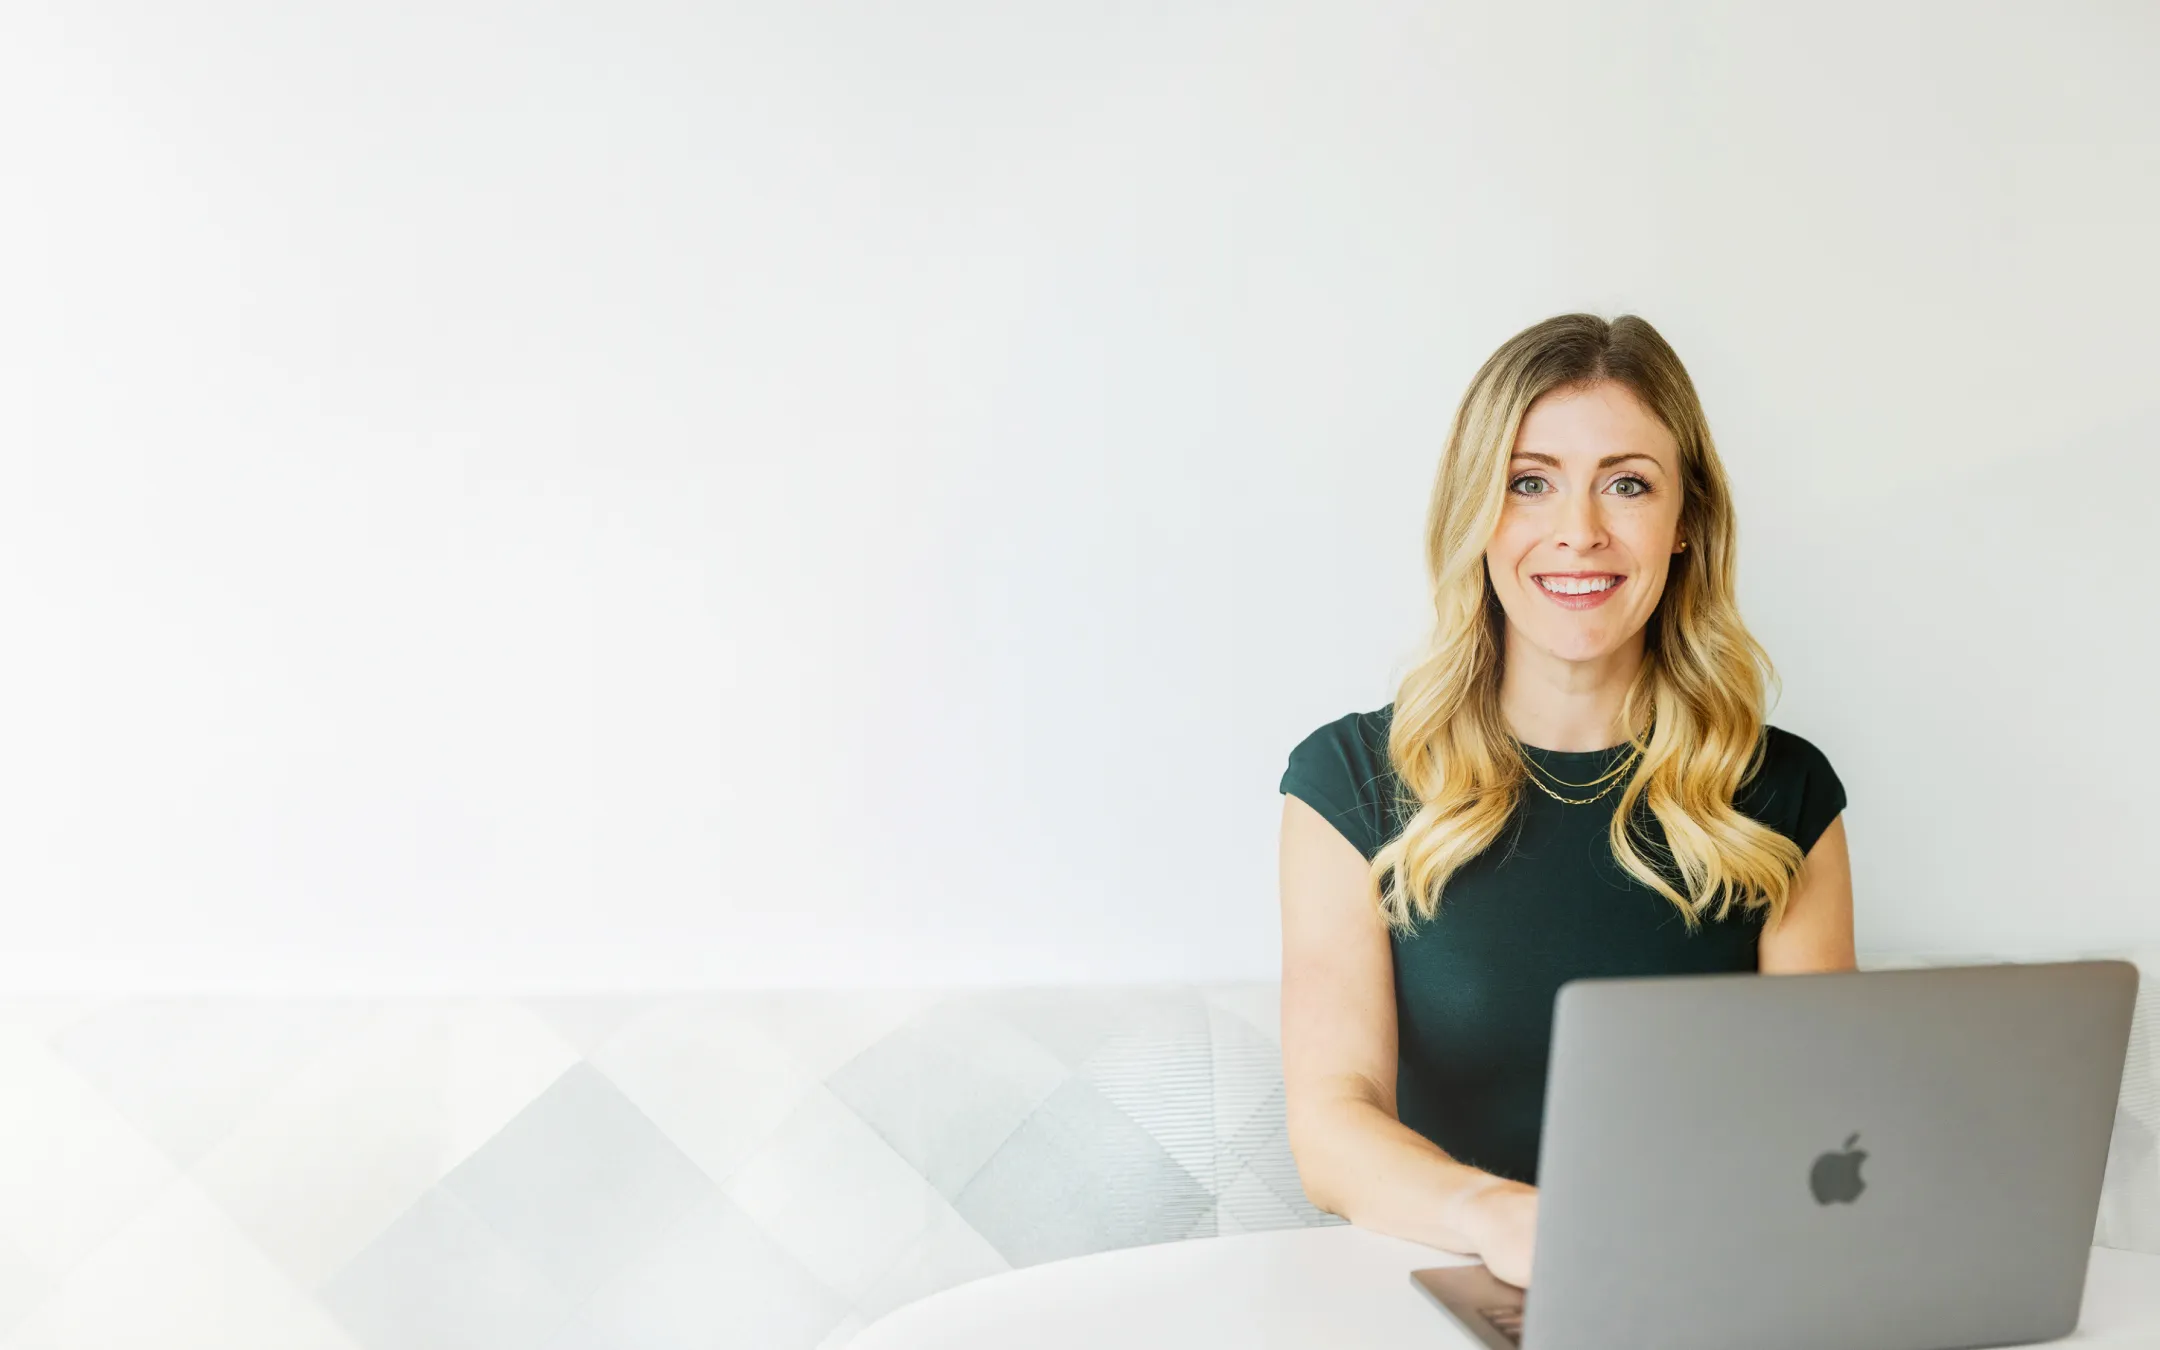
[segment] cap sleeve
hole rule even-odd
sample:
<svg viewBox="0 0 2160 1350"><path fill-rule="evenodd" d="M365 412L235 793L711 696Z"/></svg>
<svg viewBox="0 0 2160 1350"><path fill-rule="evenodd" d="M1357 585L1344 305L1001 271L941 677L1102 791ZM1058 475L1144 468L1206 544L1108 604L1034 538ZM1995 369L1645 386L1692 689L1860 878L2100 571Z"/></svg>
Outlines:
<svg viewBox="0 0 2160 1350"><path fill-rule="evenodd" d="M1385 730L1377 732L1377 747L1371 714L1352 714L1314 730L1291 751L1278 791L1299 798L1333 824L1369 861L1384 844L1387 796Z"/></svg>
<svg viewBox="0 0 2160 1350"><path fill-rule="evenodd" d="M1767 728L1768 742L1762 767L1749 794L1757 807L1748 812L1793 840L1806 855L1848 803L1841 780L1823 752L1810 741L1776 727Z"/></svg>

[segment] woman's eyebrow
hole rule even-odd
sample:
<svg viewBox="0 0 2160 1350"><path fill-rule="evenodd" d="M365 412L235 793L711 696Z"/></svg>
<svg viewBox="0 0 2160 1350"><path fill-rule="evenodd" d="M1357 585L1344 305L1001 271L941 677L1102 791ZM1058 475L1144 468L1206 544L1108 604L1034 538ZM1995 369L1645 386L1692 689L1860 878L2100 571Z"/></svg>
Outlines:
<svg viewBox="0 0 2160 1350"><path fill-rule="evenodd" d="M1606 456L1600 459L1597 467L1602 468L1609 467L1633 459L1643 459L1661 467L1661 462L1654 456L1640 452L1630 452ZM1532 461L1558 468L1561 462L1552 456L1536 452L1516 451L1512 458Z"/></svg>

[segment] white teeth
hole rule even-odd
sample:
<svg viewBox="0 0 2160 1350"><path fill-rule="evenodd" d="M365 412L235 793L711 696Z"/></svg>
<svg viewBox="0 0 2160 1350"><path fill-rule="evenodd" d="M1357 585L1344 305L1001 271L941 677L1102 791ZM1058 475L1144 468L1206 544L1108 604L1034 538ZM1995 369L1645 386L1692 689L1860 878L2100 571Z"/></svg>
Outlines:
<svg viewBox="0 0 2160 1350"><path fill-rule="evenodd" d="M1618 578L1610 576L1588 578L1560 577L1540 577L1536 580L1545 589L1552 593L1564 595L1578 595L1594 593L1607 590L1617 584Z"/></svg>

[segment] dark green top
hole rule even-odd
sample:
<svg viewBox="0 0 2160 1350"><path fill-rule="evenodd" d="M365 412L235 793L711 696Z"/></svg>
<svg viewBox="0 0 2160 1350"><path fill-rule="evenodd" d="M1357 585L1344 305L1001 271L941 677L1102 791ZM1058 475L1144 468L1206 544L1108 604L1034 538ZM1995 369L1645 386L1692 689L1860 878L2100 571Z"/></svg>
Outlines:
<svg viewBox="0 0 2160 1350"><path fill-rule="evenodd" d="M1620 791L1587 806L1563 805L1526 783L1517 815L1494 844L1449 878L1436 917L1392 941L1399 1035L1398 1118L1461 1162L1534 1185L1555 994L1573 978L1755 971L1762 915L1739 910L1690 933L1671 902L1626 874L1613 857L1606 834ZM1293 750L1279 788L1314 807L1369 859L1402 828L1386 748L1392 704L1375 712L1351 714L1316 730ZM1739 810L1809 849L1845 805L1844 788L1821 751L1796 735L1771 726L1763 765L1735 798ZM1524 749L1557 780L1588 783L1627 752L1621 747L1587 753ZM1647 838L1661 848L1665 838L1644 807ZM1560 788L1562 795L1582 798L1597 790Z"/></svg>

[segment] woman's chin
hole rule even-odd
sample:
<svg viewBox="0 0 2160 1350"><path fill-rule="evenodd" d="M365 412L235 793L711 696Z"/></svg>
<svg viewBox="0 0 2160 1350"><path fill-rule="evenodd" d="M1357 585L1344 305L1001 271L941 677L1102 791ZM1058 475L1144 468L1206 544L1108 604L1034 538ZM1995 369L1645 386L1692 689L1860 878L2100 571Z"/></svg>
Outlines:
<svg viewBox="0 0 2160 1350"><path fill-rule="evenodd" d="M1601 624L1596 632L1572 628L1536 634L1533 643L1555 660L1576 664L1589 664L1605 661L1626 646L1629 635L1612 631Z"/></svg>

